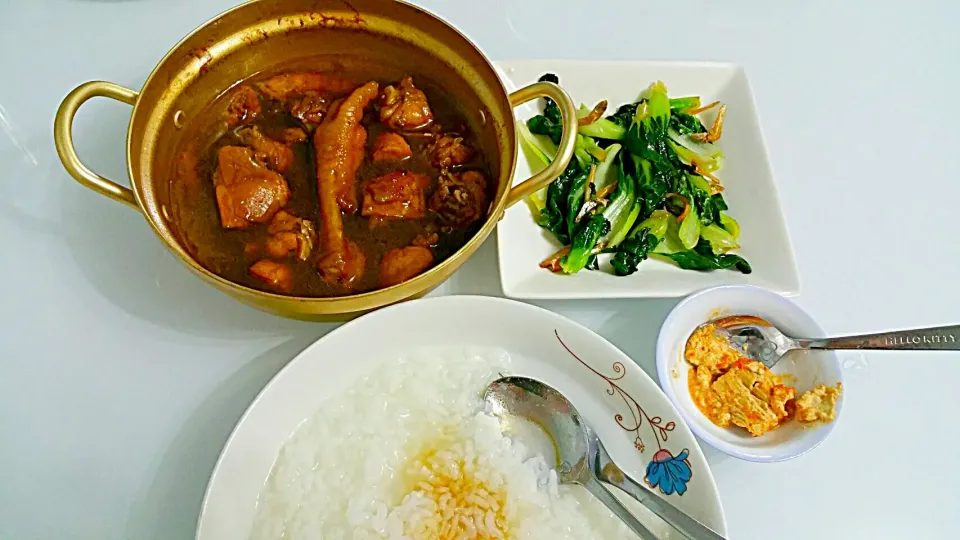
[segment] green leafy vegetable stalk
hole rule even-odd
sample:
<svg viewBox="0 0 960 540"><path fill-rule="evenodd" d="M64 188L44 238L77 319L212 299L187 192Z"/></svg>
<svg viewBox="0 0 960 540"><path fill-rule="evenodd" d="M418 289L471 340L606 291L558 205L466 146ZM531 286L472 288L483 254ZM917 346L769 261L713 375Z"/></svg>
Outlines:
<svg viewBox="0 0 960 540"><path fill-rule="evenodd" d="M566 217L569 213L569 195L573 184L581 178L586 179L585 174L574 159L564 172L553 182L548 186L544 207L541 212L538 224L553 233L562 244L569 244L570 235Z"/></svg>
<svg viewBox="0 0 960 540"><path fill-rule="evenodd" d="M658 244L659 240L649 229L643 228L638 234L627 239L618 247L614 256L611 260L611 265L616 275L625 276L636 272L638 266Z"/></svg>
<svg viewBox="0 0 960 540"><path fill-rule="evenodd" d="M669 221L673 219L669 213L663 210L658 210L645 220L638 224L631 232L628 238L613 250L614 256L610 261L616 275L623 276L636 272L640 263L645 260L659 244L667 232Z"/></svg>
<svg viewBox="0 0 960 540"><path fill-rule="evenodd" d="M561 261L561 267L565 273L571 274L579 271L586 267L591 258L595 255L593 251L600 238L609 232L610 224L601 214L594 214L584 218L573 237L570 251Z"/></svg>

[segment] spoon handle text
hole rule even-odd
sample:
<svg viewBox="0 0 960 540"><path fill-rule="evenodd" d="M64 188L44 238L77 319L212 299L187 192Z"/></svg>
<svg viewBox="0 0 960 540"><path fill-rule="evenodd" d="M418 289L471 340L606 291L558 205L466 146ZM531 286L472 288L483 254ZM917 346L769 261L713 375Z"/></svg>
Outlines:
<svg viewBox="0 0 960 540"><path fill-rule="evenodd" d="M686 537L693 540L724 540L723 537L635 481L617 467L601 444L599 448L597 463L597 473L600 479L622 490L669 524Z"/></svg>
<svg viewBox="0 0 960 540"><path fill-rule="evenodd" d="M797 342L801 348L814 349L880 349L903 350L960 350L960 325L948 326L887 332L882 333L822 339L798 339Z"/></svg>

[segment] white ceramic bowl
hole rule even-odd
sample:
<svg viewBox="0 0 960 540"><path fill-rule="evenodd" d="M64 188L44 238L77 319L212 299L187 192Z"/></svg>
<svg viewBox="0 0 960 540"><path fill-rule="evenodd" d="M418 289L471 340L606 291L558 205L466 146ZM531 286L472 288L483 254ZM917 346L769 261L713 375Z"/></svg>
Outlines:
<svg viewBox="0 0 960 540"><path fill-rule="evenodd" d="M689 393L687 379L689 366L682 356L688 337L697 326L710 319L726 315L740 314L761 316L789 335L799 337L820 337L825 335L821 327L793 301L768 290L748 285L729 285L704 289L689 296L679 303L666 318L658 337L656 357L659 380L662 388L694 433L702 440L721 451L735 457L756 462L776 462L800 456L818 446L831 432L839 419L843 400L838 401L835 421L806 427L792 420L761 437L753 437L741 428L720 428L709 421L697 408ZM819 383L831 385L842 382L839 358L836 353L828 351L795 351L784 357L772 370L776 373L790 373L796 378L790 381L801 393Z"/></svg>

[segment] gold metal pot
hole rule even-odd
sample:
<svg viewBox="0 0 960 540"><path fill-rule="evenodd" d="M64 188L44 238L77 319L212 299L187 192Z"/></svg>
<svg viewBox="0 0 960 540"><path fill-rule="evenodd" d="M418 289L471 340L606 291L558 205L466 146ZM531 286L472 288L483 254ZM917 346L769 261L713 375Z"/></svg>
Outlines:
<svg viewBox="0 0 960 540"><path fill-rule="evenodd" d="M266 311L297 318L344 318L425 294L446 280L490 235L506 208L553 181L565 168L574 152L577 121L575 106L566 92L551 83L536 83L508 95L489 60L467 38L439 18L404 2L389 0L257 0L239 6L211 20L181 41L162 59L139 92L100 80L80 85L63 100L56 117L54 135L58 153L66 170L82 185L142 212L165 245L202 279L239 300ZM189 123L207 105L237 83L256 74L290 68L318 68L310 60L339 54L351 55L429 79L455 98L477 132L492 175L497 179L496 193L482 228L460 251L423 274L396 286L349 296L319 298L286 296L260 291L228 281L204 268L184 249L174 224L169 219L170 182L177 151ZM79 161L72 137L72 122L78 109L88 98L108 97L133 106L126 145L130 189L92 172ZM522 184L510 188L518 152L513 107L545 95L560 104L564 131L557 160Z"/></svg>

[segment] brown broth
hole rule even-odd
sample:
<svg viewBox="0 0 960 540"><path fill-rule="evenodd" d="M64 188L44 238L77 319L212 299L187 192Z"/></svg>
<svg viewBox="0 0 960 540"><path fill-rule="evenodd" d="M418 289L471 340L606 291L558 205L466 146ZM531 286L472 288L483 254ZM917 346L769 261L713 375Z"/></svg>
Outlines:
<svg viewBox="0 0 960 540"><path fill-rule="evenodd" d="M264 291L279 292L249 273L250 265L267 256L261 254L249 256L244 249L251 243L262 244L268 236L266 224L253 225L246 229L230 230L222 228L214 191L213 179L217 165L217 152L226 145L242 145L233 130L225 132L221 114L230 96L228 92L208 106L187 129L191 130L178 151L180 162L171 180L171 203L176 229L185 248L204 268L233 282ZM482 224L482 219L465 229L444 228L437 215L429 210L421 220L386 220L372 229L369 219L360 215L343 214L345 235L363 250L367 261L363 278L350 289L326 284L314 266L316 255L324 246L317 244L312 257L304 263L293 256L280 260L291 268L295 284L289 295L309 297L341 296L378 289L381 257L390 249L409 246L415 238L429 229L438 231L440 240L432 249L435 265L450 257L472 237ZM388 129L379 122L376 104L366 109L362 123L368 132L365 159L357 174L357 197L362 200L362 189L366 182L385 174L399 170L421 173L431 178L425 193L428 201L435 189L440 171L429 162L429 139L406 137L414 156L401 162L373 163L370 158L372 144L378 134ZM313 145L309 140L293 145L295 162L283 175L290 189L290 198L284 209L299 217L314 222L319 232L321 226ZM481 171L488 179L487 189L489 198L492 180L476 139L463 115L456 108L454 99L424 78L414 75L414 83L426 94L436 123L446 132L454 131L477 151L473 161L456 169ZM262 97L263 114L249 125L258 126L265 135L278 139L284 127L303 127L287 110L286 105ZM376 80L383 86L397 83L397 78L381 78L365 69L365 73L347 73L358 82ZM254 82L268 77L258 76L246 82Z"/></svg>

